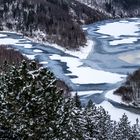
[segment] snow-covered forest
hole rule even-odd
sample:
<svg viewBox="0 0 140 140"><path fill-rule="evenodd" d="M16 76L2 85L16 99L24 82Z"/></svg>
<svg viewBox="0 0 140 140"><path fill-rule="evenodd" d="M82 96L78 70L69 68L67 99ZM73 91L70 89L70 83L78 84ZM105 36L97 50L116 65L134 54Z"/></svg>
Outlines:
<svg viewBox="0 0 140 140"><path fill-rule="evenodd" d="M41 1L33 0L29 0L31 1L25 0L0 0L0 30L11 30L20 32L27 36L42 40L43 41L47 41L58 44L66 48L76 48L82 46L86 43L86 39L85 35L82 30L80 25L90 23L97 21L111 18L130 17L139 16L140 14L139 1L135 0L135 1L126 0L122 2L115 0L103 0L105 1L99 0L100 1L94 0L56 0L58 1L50 0L39 0ZM120 8L121 6L121 10L119 10Z"/></svg>
<svg viewBox="0 0 140 140"><path fill-rule="evenodd" d="M0 90L1 94L0 99L0 139L12 139L16 140L29 139L33 139L62 140L60 139L69 140L91 140L95 139L100 140L140 140L140 128L139 119L136 120L136 124L132 125L129 121L127 115L120 116L120 121L118 122L112 121L109 114L101 107L96 107L91 100L88 103L85 107L81 105L79 98L77 94L72 98L64 95L62 90L58 89L56 85L56 80L53 74L48 70L43 68L37 69L36 64L32 61L29 66L24 60L21 65L17 68L13 65L3 65L3 67L10 67L10 69L5 69L6 71L1 72L0 79Z"/></svg>
<svg viewBox="0 0 140 140"><path fill-rule="evenodd" d="M102 12L100 13L104 13L110 17L115 18L134 17L138 17L140 14L140 9L139 4L140 6L140 1L138 0L122 0L124 1L118 0L76 0L78 1L85 4L93 9L97 9L95 10Z"/></svg>

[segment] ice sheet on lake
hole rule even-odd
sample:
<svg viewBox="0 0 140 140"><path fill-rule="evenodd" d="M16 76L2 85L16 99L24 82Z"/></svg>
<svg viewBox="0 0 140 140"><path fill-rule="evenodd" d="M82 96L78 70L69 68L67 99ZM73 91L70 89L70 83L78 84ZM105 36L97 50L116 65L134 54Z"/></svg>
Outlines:
<svg viewBox="0 0 140 140"><path fill-rule="evenodd" d="M2 38L0 38L0 45L11 45L24 46L22 47L29 49L27 48L32 48L32 45L29 43L32 43L28 40L22 39L23 38L19 39L16 39L10 38L6 35L4 34L0 34L0 37L4 37ZM4 30L2 33L6 33ZM8 32L11 33L13 32Z"/></svg>
<svg viewBox="0 0 140 140"><path fill-rule="evenodd" d="M62 62L66 62L68 67L70 68L67 70L71 71L71 73L66 75L72 76L72 75L77 76L77 78L73 78L70 80L74 83L79 84L91 84L108 83L115 83L123 80L121 79L126 76L122 75L120 75L115 73L107 72L101 70L97 70L87 66L83 66L83 64L79 59L71 57L64 57L59 55L53 54L55 55L50 56L50 59L55 60L60 60Z"/></svg>
<svg viewBox="0 0 140 140"><path fill-rule="evenodd" d="M127 44L136 42L139 38L139 34L138 31L140 30L139 27L140 23L139 21L135 22L131 22L125 21L122 20L122 21L110 23L107 23L103 25L101 25L97 28L99 28L96 32L104 35L108 35L114 38L114 40L109 42L111 46L112 45ZM131 38L130 36L131 34Z"/></svg>
<svg viewBox="0 0 140 140"><path fill-rule="evenodd" d="M82 60L86 58L88 58L87 57L92 49L94 49L93 44L94 46L94 42L90 40L88 40L87 45L87 47L83 48L81 47L79 51L70 51L56 45L52 46L53 47L58 48L58 49L63 51L65 54L69 54L77 57L66 57L55 54L55 55L50 56L50 59L55 60L60 60L61 62L65 62L69 68L67 69L72 73L67 74L67 76L77 76L77 78L71 78L71 81L77 84L89 84L108 83L115 83L121 81L123 77L126 77L124 75L120 75L115 73L107 72L101 70L97 70L87 66L84 66ZM39 51L31 45L32 43L28 40L23 38L15 39L7 37L5 38L0 38L0 44L9 45L16 45L21 47L22 45L24 49L21 49L21 52L25 55L30 59L35 59L36 55L33 54L35 54L42 51L39 50ZM125 111L120 109L120 110L117 109L107 102L103 102L101 105L105 107L105 109L109 111L112 116L112 119L115 119L116 115L116 111L115 113L114 110L117 110L118 116L119 114L121 118L121 116ZM80 95L85 95L87 96L93 94L98 93L102 94L102 91L82 91L77 93ZM45 65L49 63L45 60L46 61L41 61L40 63ZM129 117L131 118L134 114L127 112L127 115L131 115ZM60 73L59 72L59 76L65 76L64 74ZM56 69L54 70L58 72L58 69ZM125 23L120 23L123 24L127 24ZM24 53L28 52L27 53L27 54ZM57 65L56 68L58 68ZM118 36L119 38L119 33ZM57 63L52 63L55 64Z"/></svg>
<svg viewBox="0 0 140 140"><path fill-rule="evenodd" d="M126 23L122 22L114 22L112 23L107 23L104 25L99 26L99 30L97 30L98 33L105 34L112 36L116 38L118 38L123 35L127 35L125 36L129 35L133 36L137 36L140 35L136 32L139 31L139 27L138 26L140 23L134 22L130 22Z"/></svg>
<svg viewBox="0 0 140 140"><path fill-rule="evenodd" d="M129 53L124 53L119 56L119 59L131 64L138 64L139 66L140 62L140 51L136 51L138 52L135 52L131 53L133 52Z"/></svg>
<svg viewBox="0 0 140 140"><path fill-rule="evenodd" d="M131 44L137 41L138 39L139 38L129 37L131 38L126 38L118 40L110 41L110 43L108 44L113 45L118 45L127 44Z"/></svg>

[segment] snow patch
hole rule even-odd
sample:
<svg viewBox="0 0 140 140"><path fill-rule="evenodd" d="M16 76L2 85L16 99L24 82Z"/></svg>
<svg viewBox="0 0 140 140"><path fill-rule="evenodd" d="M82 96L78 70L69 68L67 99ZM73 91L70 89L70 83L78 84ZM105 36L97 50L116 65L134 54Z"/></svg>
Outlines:
<svg viewBox="0 0 140 140"><path fill-rule="evenodd" d="M113 89L115 90L112 90L106 93L105 97L108 99L112 100L118 103L124 103L121 98L122 97L114 94L112 93L117 89Z"/></svg>
<svg viewBox="0 0 140 140"><path fill-rule="evenodd" d="M107 112L111 115L111 119L117 121L119 121L122 116L124 113L128 116L129 120L133 126L133 124L136 124L136 122L137 117L140 121L140 115L129 112L125 110L114 107L112 104L107 101L102 102L100 105L97 106L101 106L107 111L109 111Z"/></svg>
<svg viewBox="0 0 140 140"><path fill-rule="evenodd" d="M77 57L81 59L86 59L91 51L94 47L94 43L93 40L87 40L87 42L85 46L83 47L81 47L77 50L70 50L63 48L60 46L56 44L48 44L46 45L51 45L51 46L64 52L67 54L69 54L73 56Z"/></svg>

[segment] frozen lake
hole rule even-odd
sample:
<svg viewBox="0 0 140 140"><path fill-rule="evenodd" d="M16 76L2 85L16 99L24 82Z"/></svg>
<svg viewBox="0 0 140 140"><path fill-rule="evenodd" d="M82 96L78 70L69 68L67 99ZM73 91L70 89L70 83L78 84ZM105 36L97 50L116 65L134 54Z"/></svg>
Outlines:
<svg viewBox="0 0 140 140"><path fill-rule="evenodd" d="M118 120L124 112L129 116L130 121L133 122L136 118L140 118L140 109L136 109L132 107L122 104L120 97L113 95L113 90L117 88L121 84L125 78L127 73L135 70L140 67L140 19L124 19L122 20L114 20L99 22L95 24L91 24L83 27L83 28L89 39L86 48L80 48L79 52L65 50L58 46L54 44L50 45L49 43L44 44L36 43L18 34L9 32L0 32L0 44L11 45L15 49L16 49L29 58L34 59L40 63L45 67L48 67L59 78L64 81L71 87L74 92L78 92L80 96L83 103L87 103L88 100L91 99L98 105L102 105L111 115L112 119Z"/></svg>

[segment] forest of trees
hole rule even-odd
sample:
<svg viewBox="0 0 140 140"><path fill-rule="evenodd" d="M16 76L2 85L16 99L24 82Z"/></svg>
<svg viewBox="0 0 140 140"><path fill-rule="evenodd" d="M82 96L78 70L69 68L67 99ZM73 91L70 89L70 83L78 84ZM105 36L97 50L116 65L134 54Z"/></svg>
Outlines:
<svg viewBox="0 0 140 140"><path fill-rule="evenodd" d="M89 23L103 19L105 19L105 15L101 14L98 12L89 8L86 6L74 0L21 0L0 0L0 29L2 30L6 28L23 33L25 35L33 37L38 36L40 32L40 38L44 41L48 41L54 43L56 43L62 46L67 48L71 48L75 49L86 44L86 38L84 33L80 25L84 23Z"/></svg>
<svg viewBox="0 0 140 140"><path fill-rule="evenodd" d="M125 0L121 1L117 0L56 0L0 0L0 29L2 30L7 29L17 31L22 33L27 36L33 37L37 39L41 39L43 41L48 41L52 43L56 43L66 48L71 48L76 49L80 46L86 45L86 38L84 33L81 28L81 24L88 24L93 22L110 18L126 17L139 16L140 14L140 9L138 6L140 2L137 0ZM85 5L87 4L92 6L95 8L91 8ZM86 4L82 4L81 1L84 3Z"/></svg>
<svg viewBox="0 0 140 140"><path fill-rule="evenodd" d="M36 69L35 62L29 64L30 68L29 70L28 65L24 60L21 65L17 68L12 64L11 68L7 71L0 73L0 94L1 92L0 101L0 139L15 140L31 139L36 140L46 139L49 140L91 140L95 139L100 140L140 140L140 129L139 120L137 119L134 125L130 124L128 118L125 114L121 117L119 122L112 121L109 114L101 107L96 107L90 99L86 107L82 107L79 98L77 94L73 98L64 96L63 91L56 87L56 80L53 74L44 68L40 69Z"/></svg>
<svg viewBox="0 0 140 140"><path fill-rule="evenodd" d="M140 1L138 0L76 0L86 4L87 5L91 6L92 8L98 10L103 12L101 13L105 13L110 15L110 18L117 18L132 17L136 17L140 16L140 9L139 4L140 6Z"/></svg>
<svg viewBox="0 0 140 140"><path fill-rule="evenodd" d="M15 50L10 46L0 45L0 72L2 72L8 70L9 70L10 66L9 68L8 65L14 64L15 68L16 67L20 66L22 61L24 60L28 63L29 63L32 61L26 58L28 57L21 55L23 54L21 54L16 50ZM66 85L64 81L62 81L59 79L57 79L56 85L59 89L63 88L64 93L67 97L68 96L70 95L69 90L70 92L70 88ZM41 64L37 63L36 62L36 67L38 68L42 66ZM8 67L5 67L6 66Z"/></svg>
<svg viewBox="0 0 140 140"><path fill-rule="evenodd" d="M126 79L125 83L123 83L123 85L117 89L114 93L115 94L122 96L122 100L127 102L129 103L133 103L134 106L139 107L140 107L140 69L137 70L133 72L134 73L128 75Z"/></svg>
<svg viewBox="0 0 140 140"><path fill-rule="evenodd" d="M96 107L92 101L90 100L86 106L82 105L79 98L77 94L73 97L70 96L70 94L66 94L66 90L62 90L64 86L58 86L58 81L53 74L45 68L39 68L37 64L33 61L24 60L25 58L16 51L9 49L7 51L6 46L0 46L0 54L1 59L0 64L0 139L5 140L22 140L26 139L37 140L92 140L140 140L140 128L139 119L136 120L136 124L132 125L129 121L127 115L120 116L120 121L118 122L111 120L110 115L101 107Z"/></svg>
<svg viewBox="0 0 140 140"><path fill-rule="evenodd" d="M53 74L46 69L36 69L34 62L29 65L31 69L28 69L28 65L24 60L21 65L17 68L13 65L9 70L4 72L0 74L0 130L0 139L15 140L31 139L36 140L44 139L51 140L91 140L95 139L100 140L140 140L140 129L139 120L136 120L136 125L131 125L128 118L125 114L121 117L119 122L112 121L109 114L101 107L96 107L91 100L88 102L87 106L83 108L81 105L79 98L77 94L73 98L64 96L63 90L59 90L56 86L56 80Z"/></svg>

